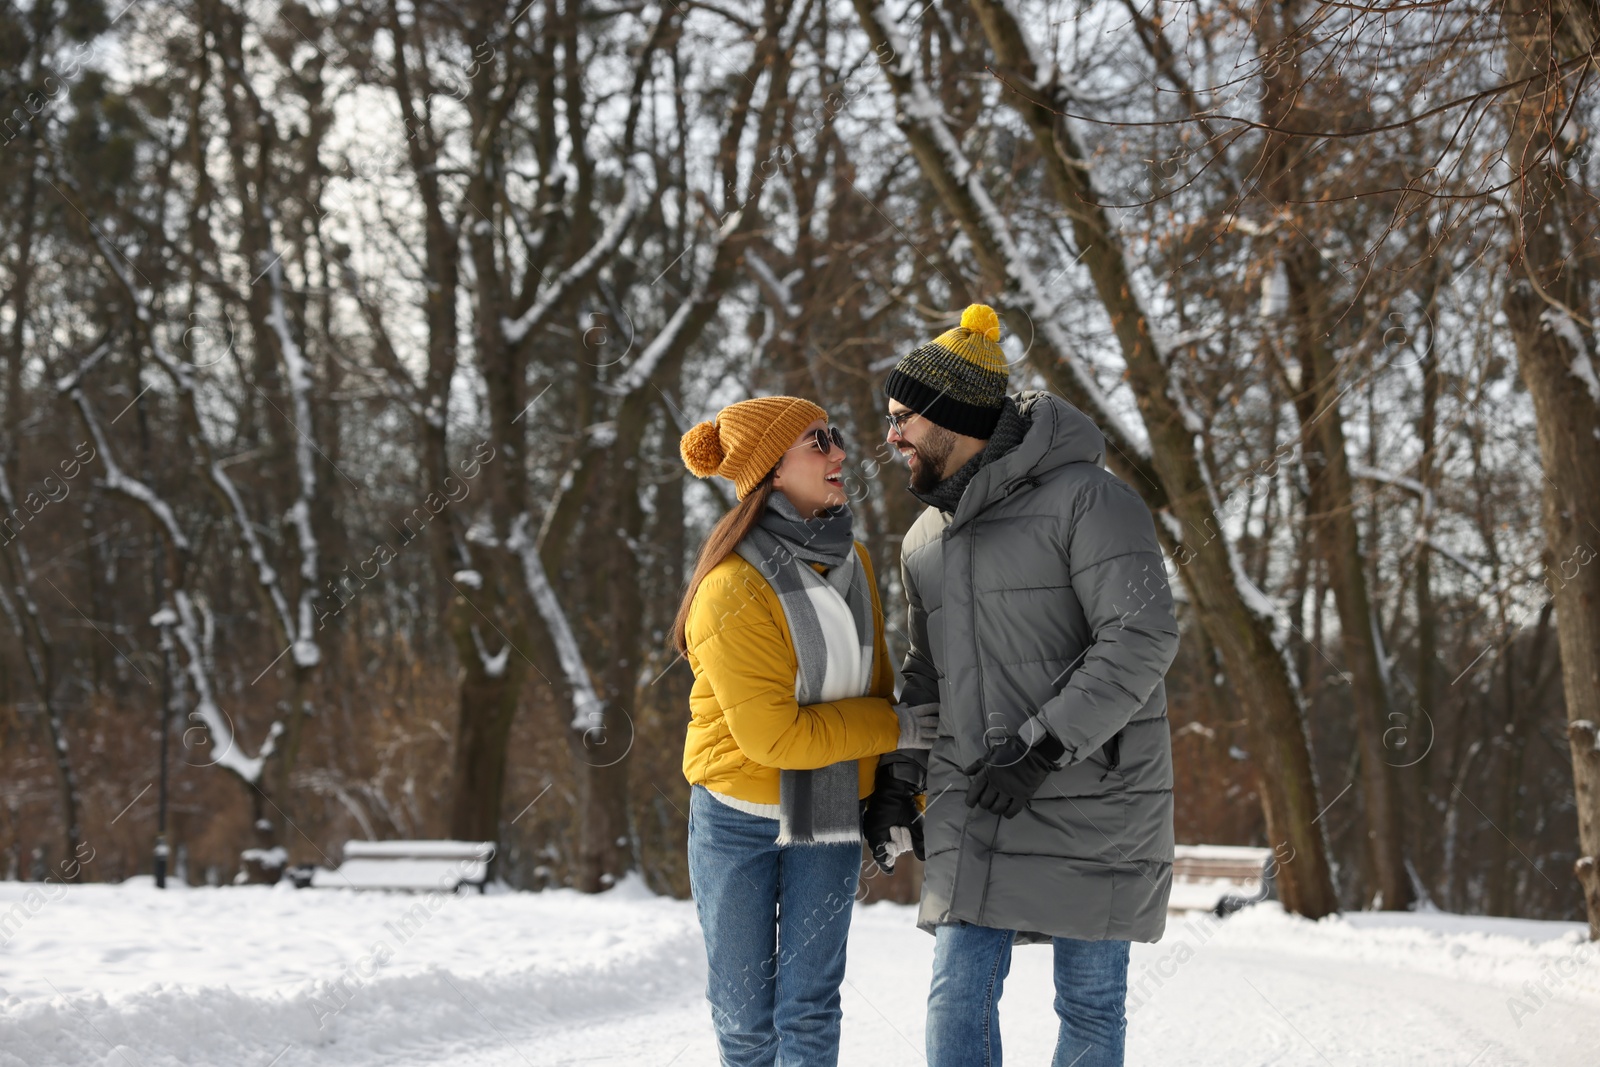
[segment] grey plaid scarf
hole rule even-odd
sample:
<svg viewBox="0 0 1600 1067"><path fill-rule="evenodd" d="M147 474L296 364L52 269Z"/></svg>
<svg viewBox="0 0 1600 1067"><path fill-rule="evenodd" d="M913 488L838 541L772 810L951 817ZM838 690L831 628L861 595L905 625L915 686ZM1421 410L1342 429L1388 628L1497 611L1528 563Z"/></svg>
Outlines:
<svg viewBox="0 0 1600 1067"><path fill-rule="evenodd" d="M796 698L801 706L867 695L873 675L875 638L870 588L854 548L853 518L847 504L830 510L820 518L804 518L783 493L773 492L767 512L735 550L759 570L779 596L797 655ZM859 781L857 761L848 760L814 770L781 770L778 845L860 842ZM830 567L825 577L810 566L812 562Z"/></svg>

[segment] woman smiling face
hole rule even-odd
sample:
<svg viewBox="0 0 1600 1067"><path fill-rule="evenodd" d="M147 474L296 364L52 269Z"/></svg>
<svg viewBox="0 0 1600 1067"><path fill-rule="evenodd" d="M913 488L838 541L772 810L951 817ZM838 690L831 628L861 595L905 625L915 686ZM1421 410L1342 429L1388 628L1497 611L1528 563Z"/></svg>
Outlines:
<svg viewBox="0 0 1600 1067"><path fill-rule="evenodd" d="M846 452L838 444L827 438L828 423L820 417L807 426L794 440L777 467L773 486L784 493L803 516L818 515L830 508L846 503L848 498L843 486L842 467ZM827 442L827 452L820 450L818 430L823 431L822 440Z"/></svg>

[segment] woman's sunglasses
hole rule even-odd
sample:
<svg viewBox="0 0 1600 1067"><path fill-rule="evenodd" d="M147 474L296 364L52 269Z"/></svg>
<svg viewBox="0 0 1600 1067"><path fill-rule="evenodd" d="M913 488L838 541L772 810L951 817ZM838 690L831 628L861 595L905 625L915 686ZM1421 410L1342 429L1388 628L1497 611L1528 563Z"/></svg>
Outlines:
<svg viewBox="0 0 1600 1067"><path fill-rule="evenodd" d="M791 448L803 448L809 446L814 447L819 453L826 455L830 453L833 447L837 447L842 451L847 451L844 435L841 430L836 427L816 428L807 440Z"/></svg>

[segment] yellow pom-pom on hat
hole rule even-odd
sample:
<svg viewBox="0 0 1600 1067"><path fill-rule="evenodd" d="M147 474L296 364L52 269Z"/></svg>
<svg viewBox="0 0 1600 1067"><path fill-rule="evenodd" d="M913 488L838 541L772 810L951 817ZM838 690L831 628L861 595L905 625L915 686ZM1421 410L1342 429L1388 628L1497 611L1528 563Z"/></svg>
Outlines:
<svg viewBox="0 0 1600 1067"><path fill-rule="evenodd" d="M776 466L801 432L817 419L827 420L827 413L813 402L798 397L770 396L743 401L723 408L714 419L696 424L680 439L680 453L687 468L698 477L723 476L733 481L741 501Z"/></svg>
<svg viewBox="0 0 1600 1067"><path fill-rule="evenodd" d="M994 343L1000 341L1001 331L999 317L991 306L980 304L971 304L963 312L960 322L961 327L984 336Z"/></svg>
<svg viewBox="0 0 1600 1067"><path fill-rule="evenodd" d="M705 478L716 474L725 460L725 456L716 423L710 420L698 423L682 436L680 443L680 453L687 468L697 477Z"/></svg>

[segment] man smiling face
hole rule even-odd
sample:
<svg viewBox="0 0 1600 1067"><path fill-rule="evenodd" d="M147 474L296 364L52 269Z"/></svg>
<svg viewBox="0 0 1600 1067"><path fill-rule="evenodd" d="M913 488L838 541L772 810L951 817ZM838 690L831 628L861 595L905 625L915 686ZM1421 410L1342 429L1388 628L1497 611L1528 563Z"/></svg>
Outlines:
<svg viewBox="0 0 1600 1067"><path fill-rule="evenodd" d="M957 443L958 435L931 422L897 401L890 400L887 408L893 421L885 438L909 465L911 489L921 492L931 491L946 477L948 461Z"/></svg>

